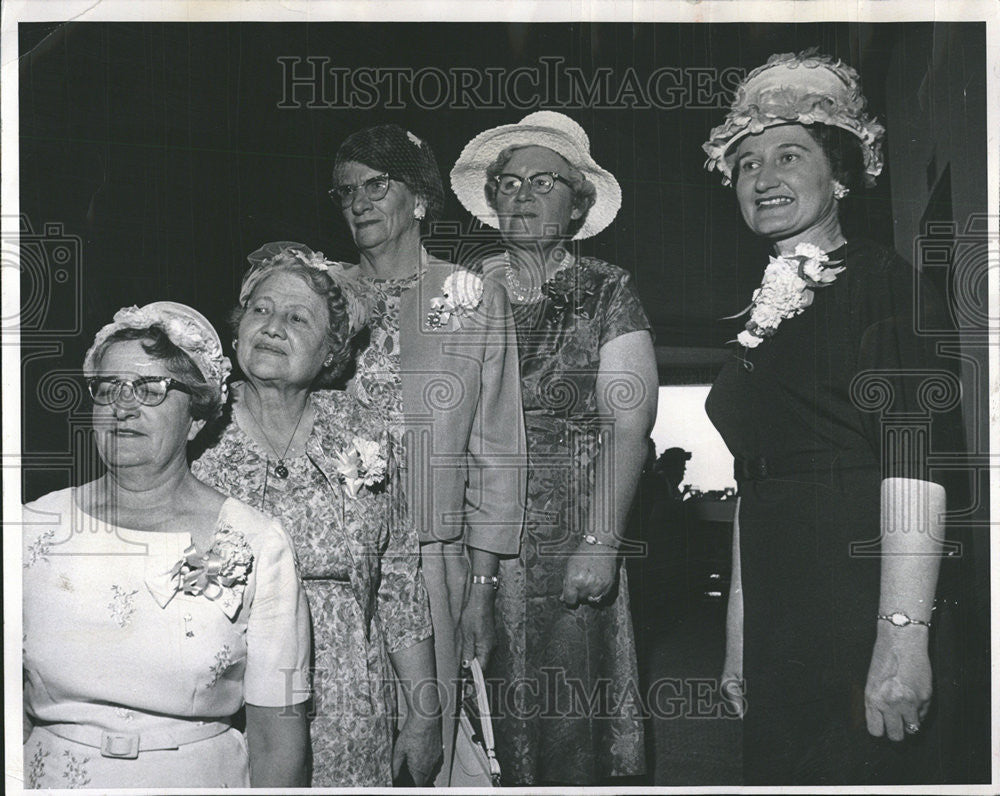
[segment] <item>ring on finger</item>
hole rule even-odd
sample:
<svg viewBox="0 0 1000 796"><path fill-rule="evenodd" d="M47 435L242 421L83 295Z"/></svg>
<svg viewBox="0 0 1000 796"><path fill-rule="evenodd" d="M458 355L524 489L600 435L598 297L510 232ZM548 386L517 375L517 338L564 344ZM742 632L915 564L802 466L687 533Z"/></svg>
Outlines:
<svg viewBox="0 0 1000 796"><path fill-rule="evenodd" d="M906 733L912 735L918 733L920 729L920 724L908 722L904 724L904 729Z"/></svg>

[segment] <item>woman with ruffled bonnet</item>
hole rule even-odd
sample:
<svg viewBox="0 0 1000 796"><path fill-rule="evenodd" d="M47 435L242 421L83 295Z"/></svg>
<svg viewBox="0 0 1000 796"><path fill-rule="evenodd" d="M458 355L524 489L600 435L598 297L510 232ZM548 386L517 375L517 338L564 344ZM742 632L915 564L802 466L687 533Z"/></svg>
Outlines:
<svg viewBox="0 0 1000 796"><path fill-rule="evenodd" d="M411 528L395 519L401 495L397 482L396 455L384 420L342 390L330 389L352 359L351 339L366 323L366 307L343 269L300 243L272 242L251 253L232 320L237 358L246 381L234 383L232 409L211 431L210 445L192 467L197 477L279 519L292 538L312 617L313 645L313 697L311 705L312 785L318 787L387 787L404 763L414 770L429 770L440 755L440 708L435 690L415 685L434 676L429 608L423 580L417 566L417 540ZM411 711L395 742L393 672L398 676Z"/></svg>
<svg viewBox="0 0 1000 796"><path fill-rule="evenodd" d="M444 716L443 765L434 780L438 786L448 785L454 734L454 683L461 661L476 658L485 666L495 645L493 612L498 557L517 554L523 519L523 484L524 446L516 352L507 299L497 284L429 254L421 241L428 224L440 216L445 195L436 161L428 142L394 124L366 128L347 137L336 154L330 198L341 212L360 254L360 264L347 270L358 271L371 310L369 343L361 351L351 389L360 402L385 415L404 449L407 521L415 527L421 546L421 566L427 582L433 620L435 655ZM424 781L430 772L410 769L416 781Z"/></svg>
<svg viewBox="0 0 1000 796"><path fill-rule="evenodd" d="M934 611L946 493L940 475L927 467L926 449L958 450L957 383L935 359L931 338L915 334L913 269L889 249L859 237L845 238L839 212L850 195L881 174L883 128L867 111L857 72L837 59L808 51L777 55L745 77L727 117L705 144L708 170L717 169L734 187L741 214L751 231L773 242L774 253L753 298L735 357L723 368L707 400L707 411L735 457L740 499L733 546L734 572L729 604L723 690L734 709L743 713L743 759L746 784L894 784L941 781L941 756L933 750L944 727L931 710L932 678L929 637L946 611ZM911 447L888 435L879 410L933 416L931 440ZM933 407L926 404L918 375L937 369L937 388L953 396ZM935 328L946 322L943 308L924 285L924 322Z"/></svg>
<svg viewBox="0 0 1000 796"><path fill-rule="evenodd" d="M24 706L32 728L24 747L25 785L29 788L196 788L292 787L306 784L309 618L289 539L276 521L196 480L186 462L187 443L223 409L230 366L214 328L194 309L171 301L122 309L97 335L83 365L92 402L95 441L107 473L95 481L49 494L25 506L23 527ZM245 705L245 736L232 722Z"/></svg>
<svg viewBox="0 0 1000 796"><path fill-rule="evenodd" d="M644 772L636 655L623 562L619 553L628 513L647 453L647 439L656 415L657 377L650 325L628 272L595 258L580 255L573 242L593 237L611 224L621 204L621 189L614 176L594 162L586 133L575 121L560 113L543 111L479 134L465 147L451 173L451 185L463 205L485 225L498 227L506 253L482 264L483 273L502 281L514 308L528 445L528 504L525 537L519 556L501 562L498 601L498 648L488 674L507 689L496 724L497 751L506 785L595 784ZM604 716L580 698L605 689L608 701Z"/></svg>

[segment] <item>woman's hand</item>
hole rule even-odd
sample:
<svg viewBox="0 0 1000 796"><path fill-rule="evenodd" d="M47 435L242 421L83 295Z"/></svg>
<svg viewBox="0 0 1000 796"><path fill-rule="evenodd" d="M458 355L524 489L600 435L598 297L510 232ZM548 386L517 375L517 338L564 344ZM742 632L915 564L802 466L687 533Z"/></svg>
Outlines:
<svg viewBox="0 0 1000 796"><path fill-rule="evenodd" d="M424 786L431 783L442 757L442 727L439 715L432 717L415 715L412 711L407 717L396 740L392 761L392 770L393 780L398 779L404 763L407 768L415 786Z"/></svg>
<svg viewBox="0 0 1000 796"><path fill-rule="evenodd" d="M496 644L494 608L495 600L495 590L491 584L471 584L468 596L460 617L458 632L461 661L467 661L477 658L483 670L487 669L491 653Z"/></svg>
<svg viewBox="0 0 1000 796"><path fill-rule="evenodd" d="M595 604L604 599L614 588L617 572L617 549L606 545L592 545L582 541L567 561L563 584L562 601L570 607L574 607L584 602Z"/></svg>
<svg viewBox="0 0 1000 796"><path fill-rule="evenodd" d="M879 738L884 734L894 741L902 741L906 734L916 733L929 708L932 692L932 673L927 648L927 628L910 626L899 628L886 624L879 627L868 675L865 696L866 720L870 734Z"/></svg>

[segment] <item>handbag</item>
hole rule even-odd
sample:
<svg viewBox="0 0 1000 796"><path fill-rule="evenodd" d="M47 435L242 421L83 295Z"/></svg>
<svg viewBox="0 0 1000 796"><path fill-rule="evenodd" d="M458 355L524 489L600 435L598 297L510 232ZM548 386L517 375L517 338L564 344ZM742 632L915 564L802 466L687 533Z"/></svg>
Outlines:
<svg viewBox="0 0 1000 796"><path fill-rule="evenodd" d="M462 698L460 703L451 773L450 788L479 788L500 787L501 768L495 755L492 723L484 676L479 661L473 658L468 668L472 679L464 678L460 686Z"/></svg>

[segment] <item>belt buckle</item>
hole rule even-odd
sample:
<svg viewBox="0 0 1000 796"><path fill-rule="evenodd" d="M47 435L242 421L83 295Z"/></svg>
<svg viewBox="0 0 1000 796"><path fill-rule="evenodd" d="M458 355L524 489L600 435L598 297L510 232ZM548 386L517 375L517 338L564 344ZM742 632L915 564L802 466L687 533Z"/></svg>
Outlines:
<svg viewBox="0 0 1000 796"><path fill-rule="evenodd" d="M102 735L100 752L103 757L126 759L137 759L139 752L139 735L134 733L113 733L104 731Z"/></svg>

